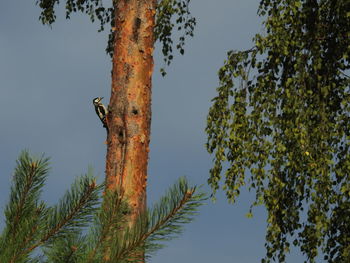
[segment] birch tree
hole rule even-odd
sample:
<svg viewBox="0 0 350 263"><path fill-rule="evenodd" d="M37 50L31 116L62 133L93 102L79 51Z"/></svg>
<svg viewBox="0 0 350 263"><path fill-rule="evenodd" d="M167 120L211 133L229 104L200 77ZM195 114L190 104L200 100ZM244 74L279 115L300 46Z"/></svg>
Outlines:
<svg viewBox="0 0 350 263"><path fill-rule="evenodd" d="M350 2L339 0L261 0L258 13L264 20L264 31L254 37L254 45L242 51L230 51L224 64L219 71L220 84L209 112L206 131L208 135L207 150L214 155L214 163L208 181L214 192L218 190L220 179L224 177L223 188L229 201L233 203L245 185L257 195L251 207L263 205L267 208L266 257L263 262L274 260L283 262L292 245L297 246L310 262L315 262L321 254L327 262L350 262L350 256L350 125L350 89Z"/></svg>

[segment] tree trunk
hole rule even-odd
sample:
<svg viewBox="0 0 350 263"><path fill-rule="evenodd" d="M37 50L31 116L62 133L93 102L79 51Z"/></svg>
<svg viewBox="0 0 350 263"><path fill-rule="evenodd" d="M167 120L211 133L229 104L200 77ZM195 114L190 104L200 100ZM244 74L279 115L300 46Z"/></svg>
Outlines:
<svg viewBox="0 0 350 263"><path fill-rule="evenodd" d="M131 225L137 214L146 209L146 193L147 169L150 137L151 117L151 84L153 69L154 29L155 24L156 0L117 0L115 4L115 30L111 96L108 108L107 123L109 130L107 138L106 177L106 190L114 190L120 187L132 210L130 221Z"/></svg>

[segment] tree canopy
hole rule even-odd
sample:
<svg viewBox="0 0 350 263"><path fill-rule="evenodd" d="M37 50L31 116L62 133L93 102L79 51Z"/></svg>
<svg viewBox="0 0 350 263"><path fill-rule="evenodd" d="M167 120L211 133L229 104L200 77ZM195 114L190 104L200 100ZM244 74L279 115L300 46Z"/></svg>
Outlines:
<svg viewBox="0 0 350 263"><path fill-rule="evenodd" d="M193 36L196 20L191 14L189 8L190 0L157 0L156 21L156 25L154 31L156 40L162 44L162 52L164 56L164 60L165 66L168 66L171 62L173 58L173 49L175 48L182 54L184 54L185 37ZM106 51L112 58L114 50L113 47L114 43L115 19L115 7L117 3L117 0L110 1L110 5L106 5L103 0L66 0L65 11L67 20L71 18L72 13L80 12L88 15L92 22L99 21L100 25L99 31L105 30L106 25L110 32ZM59 0L37 0L36 3L41 9L41 13L39 19L43 24L52 25L56 20L56 16L55 7L59 4ZM180 33L180 35L174 48L174 41L172 35L175 27ZM166 73L164 67L160 69L163 77Z"/></svg>
<svg viewBox="0 0 350 263"><path fill-rule="evenodd" d="M254 37L254 47L244 51L230 51L224 64L218 72L220 84L209 112L206 131L208 135L207 150L214 155L214 164L208 181L215 193L219 188L221 177L225 177L223 187L229 201L234 202L244 184L257 195L251 207L263 204L268 211L266 241L267 256L263 261L268 263L272 259L277 259L281 262L285 261L285 255L291 249L291 240L295 246L299 246L310 262L314 262L321 251L327 262L348 262L350 258L350 100L349 86L350 82L348 71L350 67L350 1L342 0L261 0L257 15L264 18L264 31Z"/></svg>

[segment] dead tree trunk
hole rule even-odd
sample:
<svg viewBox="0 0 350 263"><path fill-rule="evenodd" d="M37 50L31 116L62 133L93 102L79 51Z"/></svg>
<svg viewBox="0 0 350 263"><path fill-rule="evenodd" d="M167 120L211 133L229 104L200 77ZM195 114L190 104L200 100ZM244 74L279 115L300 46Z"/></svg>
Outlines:
<svg viewBox="0 0 350 263"><path fill-rule="evenodd" d="M119 187L123 190L124 196L128 199L132 212L130 222L132 223L137 213L146 209L146 197L147 169L150 137L151 117L151 94L153 66L154 33L156 4L156 0L117 0L115 6L115 30L111 96L108 109L107 122L109 130L107 141L106 174L106 190L113 190Z"/></svg>

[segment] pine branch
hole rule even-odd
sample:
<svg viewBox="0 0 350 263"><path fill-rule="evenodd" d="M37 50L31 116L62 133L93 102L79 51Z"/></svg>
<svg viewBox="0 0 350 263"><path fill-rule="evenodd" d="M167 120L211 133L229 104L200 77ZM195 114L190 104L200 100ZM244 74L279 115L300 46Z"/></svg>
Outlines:
<svg viewBox="0 0 350 263"><path fill-rule="evenodd" d="M27 151L23 151L17 161L17 165L14 173L10 196L10 200L5 210L6 222L6 226L0 236L0 262L19 263L40 262L40 257L29 258L31 253L35 248L45 245L52 253L60 254L65 256L64 262L71 258L70 262L75 262L75 259L79 253L74 250L75 246L69 247L69 251L65 250L64 244L72 236L80 232L82 228L87 226L96 212L96 207L99 202L99 193L103 186L101 185L97 186L95 181L90 172L76 181L65 195L57 206L48 209L45 204L39 201L40 194L46 178L48 170L48 159L43 157L39 159L31 157ZM81 248L84 245L82 238L78 243Z"/></svg>
<svg viewBox="0 0 350 263"><path fill-rule="evenodd" d="M119 249L120 253L115 256L114 260L119 261L131 261L135 260L143 253L137 253L144 249L148 250L147 253L149 254L162 247L158 242L169 240L175 237L175 235L181 233L184 223L188 223L192 221L194 216L197 212L198 208L206 198L204 193L195 194L196 188L189 188L185 179L184 178L180 178L179 182L173 186L161 200L159 204L155 205L151 212L149 212L145 215L140 215L138 222L134 227L128 230L124 236L124 244L121 244Z"/></svg>
<svg viewBox="0 0 350 263"><path fill-rule="evenodd" d="M28 249L28 251L32 251L39 246L54 241L55 238L63 237L70 233L74 233L80 228L85 227L91 220L93 214L99 201L99 192L103 186L96 185L95 179L89 174L75 180L77 181L72 186L70 191L66 193L58 205L50 209L47 224L47 230L45 235L35 244Z"/></svg>
<svg viewBox="0 0 350 263"><path fill-rule="evenodd" d="M48 169L48 158L41 158L39 159L30 157L28 151L23 151L18 158L13 178L13 183L11 187L10 200L5 210L6 226L0 238L0 262L20 262L28 258L29 253L24 252L26 248L38 238L38 234L40 231L40 222L45 211L45 206L42 202L38 205L39 201L39 197L47 175Z"/></svg>
<svg viewBox="0 0 350 263"><path fill-rule="evenodd" d="M184 195L182 199L179 204L175 207L173 209L167 216L160 221L142 237L142 240L145 240L156 233L159 230L168 223L169 223L170 220L175 217L178 212L179 211L184 208L184 207L189 201L193 195L194 191L195 193L195 188L191 188L193 189L189 189Z"/></svg>
<svg viewBox="0 0 350 263"><path fill-rule="evenodd" d="M166 195L160 203L160 204L154 207L149 222L155 222L150 224L150 229L146 238L146 249L148 256L163 246L160 242L168 241L180 234L183 230L183 226L185 223L189 223L193 221L195 216L198 212L199 207L204 204L204 201L208 198L204 192L198 192L196 187L189 188L185 179L186 178L180 178L179 182L168 192L168 199ZM160 224L156 221L162 221ZM167 201L169 205L166 205ZM176 204L180 204L177 207Z"/></svg>
<svg viewBox="0 0 350 263"><path fill-rule="evenodd" d="M191 222L199 207L205 198L203 193L196 194L196 187L189 188L185 179L181 179L168 192L152 210L140 215L134 226L128 228L128 222L130 210L120 191L106 193L103 204L98 213L96 206L99 202L99 195L102 185L97 186L95 180L89 173L75 181L71 188L56 206L48 209L43 202L39 204L39 197L48 169L47 159L33 160L25 151L19 158L14 178L14 184L12 188L11 199L6 210L7 225L0 238L0 262L16 263L29 262L35 263L43 262L41 257L30 258L31 251L40 246L44 246L44 252L49 262L56 263L64 262L71 263L83 262L87 263L104 262L112 260L119 262L128 262L142 258L146 249L148 254L163 246L158 242L168 240L181 232L184 223ZM90 222L95 214L95 221L89 236L81 236L81 230ZM16 226L16 230L11 223L12 221Z"/></svg>
<svg viewBox="0 0 350 263"><path fill-rule="evenodd" d="M22 193L20 193L18 205L17 204L16 210L14 214L13 222L12 226L14 230L18 230L19 221L20 222L24 211L23 210L25 203L26 202L31 189L34 183L33 181L34 181L36 170L36 163L34 162L30 164L30 170L25 183L24 188ZM13 231L12 235L14 239L17 232Z"/></svg>
<svg viewBox="0 0 350 263"><path fill-rule="evenodd" d="M123 200L123 196L119 190L114 191L108 191L105 193L103 205L102 205L100 210L96 217L95 222L95 228L90 235L92 238L92 244L94 244L91 252L89 252L86 262L87 263L93 262L97 253L101 248L106 249L109 245L107 240L111 239L115 240L118 232L122 230L123 225L125 225L126 221L126 216L129 212L126 201Z"/></svg>
<svg viewBox="0 0 350 263"><path fill-rule="evenodd" d="M69 263L86 262L81 260L85 257L85 254L88 245L86 237L79 234L72 234L62 238L56 239L50 247L44 249L44 253L47 258L47 261L51 263Z"/></svg>
<svg viewBox="0 0 350 263"><path fill-rule="evenodd" d="M14 241L15 245L17 242L19 248L17 253L14 253L13 257L11 258L10 263L14 263L17 262L20 257L24 255L29 255L30 251L26 250L30 245L31 244L37 240L38 234L40 231L40 226L43 221L43 216L44 218L46 208L44 203L40 203L42 204L36 209L35 208L34 215L28 219L33 221L27 224L31 226L29 232L24 234L23 242L19 242L15 240Z"/></svg>
<svg viewBox="0 0 350 263"><path fill-rule="evenodd" d="M11 227L10 232L12 232L12 237L15 238L16 234L20 229L19 225L24 216L31 212L35 206L47 176L48 168L48 158L42 158L38 160L30 157L28 151L23 151L17 161L17 166L13 177L14 181L12 188L11 186L10 202L7 206L5 212L7 225Z"/></svg>

